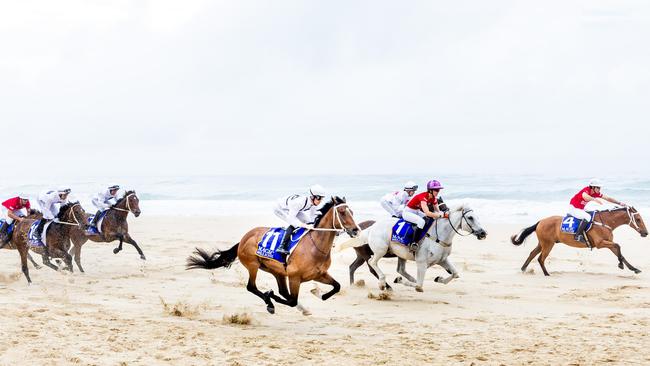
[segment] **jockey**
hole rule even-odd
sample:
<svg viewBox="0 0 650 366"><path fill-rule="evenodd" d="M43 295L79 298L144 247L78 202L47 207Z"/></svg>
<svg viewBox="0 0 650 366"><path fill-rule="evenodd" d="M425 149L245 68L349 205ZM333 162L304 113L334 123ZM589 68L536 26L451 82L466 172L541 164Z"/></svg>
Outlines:
<svg viewBox="0 0 650 366"><path fill-rule="evenodd" d="M406 206L410 199L415 193L418 187L416 183L412 181L408 181L404 186L403 191L397 191L387 194L382 197L380 202L382 207L389 213L394 217L398 218L402 216L402 212Z"/></svg>
<svg viewBox="0 0 650 366"><path fill-rule="evenodd" d="M319 213L318 209L321 205L325 192L324 188L319 185L314 185L309 188L310 196L292 195L287 197L279 201L274 211L277 216L289 224L283 239L276 251L278 253L288 255L289 253L287 246L294 230L299 227L304 227L311 228Z"/></svg>
<svg viewBox="0 0 650 366"><path fill-rule="evenodd" d="M67 198L72 189L65 187L61 187L55 191L47 191L41 192L38 196L38 202L43 214L43 218L40 222L36 230L36 236L40 239L44 227L47 222L55 219L59 212L61 204L67 203Z"/></svg>
<svg viewBox="0 0 650 366"><path fill-rule="evenodd" d="M93 221L89 224L97 229L96 224L97 226L97 221L102 213L108 210L117 203L117 194L120 188L120 185L110 185L107 189L100 192L91 200L93 204L98 210L93 219Z"/></svg>
<svg viewBox="0 0 650 366"><path fill-rule="evenodd" d="M411 250L416 250L424 235L418 241L418 238L425 225L425 217L436 219L442 217L448 217L448 213L440 211L438 204L437 196L439 195L440 190L444 188L438 180L432 180L427 183L427 191L415 195L408 203L402 214L403 219L406 221L416 225L417 227L414 237L417 241L411 245Z"/></svg>
<svg viewBox="0 0 650 366"><path fill-rule="evenodd" d="M6 234L9 227L14 221L22 221L24 217L28 215L31 208L30 201L25 194L20 193L18 196L9 199L3 202L2 205L7 211L6 216L6 220L0 224L0 238L3 238ZM0 239L0 242L4 240Z"/></svg>
<svg viewBox="0 0 650 366"><path fill-rule="evenodd" d="M626 205L610 197L606 196L601 193L602 183L596 178L590 180L589 185L581 190L571 199L568 214L577 218L580 219L579 225L574 237L576 241L584 241L584 231L592 216L584 210L587 203L593 201L602 205L606 201L619 205L624 206Z"/></svg>

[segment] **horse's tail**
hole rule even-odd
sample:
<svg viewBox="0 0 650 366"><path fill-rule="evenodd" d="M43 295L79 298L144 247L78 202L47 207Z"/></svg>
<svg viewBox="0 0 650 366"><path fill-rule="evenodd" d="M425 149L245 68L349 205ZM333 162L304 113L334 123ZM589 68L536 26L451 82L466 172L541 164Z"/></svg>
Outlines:
<svg viewBox="0 0 650 366"><path fill-rule="evenodd" d="M519 234L511 236L511 240L512 244L519 246L519 245L523 244L526 238L531 234L536 231L539 222L538 222L533 225L529 227L522 230Z"/></svg>
<svg viewBox="0 0 650 366"><path fill-rule="evenodd" d="M238 243L226 251L217 250L211 254L202 249L196 248L193 256L188 257L186 265L186 269L212 269L224 267L229 268L238 256L238 251L239 243Z"/></svg>
<svg viewBox="0 0 650 366"><path fill-rule="evenodd" d="M357 247L362 246L366 244L368 244L368 230L364 230L360 232L358 236L347 241L338 246L338 250L339 252L351 247Z"/></svg>

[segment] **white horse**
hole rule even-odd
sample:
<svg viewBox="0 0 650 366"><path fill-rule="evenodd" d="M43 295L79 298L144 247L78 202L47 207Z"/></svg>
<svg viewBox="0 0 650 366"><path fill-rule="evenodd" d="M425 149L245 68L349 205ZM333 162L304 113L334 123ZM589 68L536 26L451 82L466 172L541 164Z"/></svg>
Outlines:
<svg viewBox="0 0 650 366"><path fill-rule="evenodd" d="M448 219L437 219L428 231L414 256L406 245L391 241L392 229L398 220L394 218L379 221L364 231L357 237L342 244L340 250L351 247L357 247L368 243L374 254L367 263L376 271L379 277L379 288L383 291L386 287L386 277L379 267L378 262L389 250L398 257L410 261L417 261L417 283L406 280L402 284L413 287L419 292L423 292L423 284L427 268L437 264L441 266L450 274L447 278L436 277L435 282L446 284L455 278L459 277L458 272L448 257L451 252L453 238L462 231L475 235L479 240L485 239L487 235L474 212L467 204L451 209Z"/></svg>

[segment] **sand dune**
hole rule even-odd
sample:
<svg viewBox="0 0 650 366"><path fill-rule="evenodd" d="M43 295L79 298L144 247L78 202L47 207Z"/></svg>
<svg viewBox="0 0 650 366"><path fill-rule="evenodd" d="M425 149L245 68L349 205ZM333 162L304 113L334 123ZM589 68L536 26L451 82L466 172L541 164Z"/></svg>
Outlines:
<svg viewBox="0 0 650 366"><path fill-rule="evenodd" d="M278 305L276 315L268 315L262 302L243 288L248 274L238 263L228 270L186 271L183 263L194 247L223 248L233 245L252 224L277 224L271 217L178 219L144 217L131 221L131 231L149 259L143 263L131 247L113 256L112 245L89 243L84 247L83 260L87 273L57 273L49 269L31 270L34 285L28 286L19 271L18 252L0 251L0 365L32 364L45 365L75 364L80 365L274 365L315 364L391 365L404 363L513 365L522 364L650 364L650 291L646 271L638 275L618 269L615 257L608 251L586 251L557 245L546 264L552 276L544 278L535 260L524 274L518 270L534 245L534 237L521 247L512 246L507 240L520 226L486 225L489 235L486 241L458 238L451 258L461 271L461 277L447 285L435 284L432 279L445 272L439 268L430 269L423 294L397 284L389 299L380 299L377 283L364 265L356 272L362 286L347 286L348 268L355 251L335 252L331 273L344 285L341 293L324 303L309 293L315 284L303 284L301 300L314 314L306 318L296 310ZM620 228L615 235L629 261L642 270L650 271L650 257L646 254L648 242L628 228ZM274 288L274 280L268 274L257 277L261 289ZM380 266L394 279L395 260L384 260ZM408 271L416 272L411 263Z"/></svg>

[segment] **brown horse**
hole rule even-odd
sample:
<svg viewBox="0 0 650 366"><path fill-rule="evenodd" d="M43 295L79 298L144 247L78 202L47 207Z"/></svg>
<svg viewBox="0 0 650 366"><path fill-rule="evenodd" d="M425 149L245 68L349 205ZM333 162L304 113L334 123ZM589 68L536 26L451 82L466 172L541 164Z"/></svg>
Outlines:
<svg viewBox="0 0 650 366"><path fill-rule="evenodd" d="M354 284L354 272L364 263L366 263L371 273L375 278L379 279L378 275L374 269L367 263L374 253L368 244L367 244L354 248L357 258L350 264L349 269L350 285ZM399 274L403 275L406 279L412 282L416 282L416 279L406 272L406 260L398 257L397 269L396 270ZM373 225L376 221L369 220L359 223L360 230L364 230ZM392 258L397 256L389 251L384 256L384 258ZM395 283L401 282L401 277L395 278ZM386 284L387 289L392 289L390 285Z"/></svg>
<svg viewBox="0 0 650 366"><path fill-rule="evenodd" d="M592 227L587 233L587 237L592 246L599 249L604 248L610 249L618 258L618 267L623 270L625 265L630 270L636 273L642 272L630 264L622 255L620 245L613 241L613 230L622 225L629 225L643 237L648 236L648 231L639 212L632 207L623 207L610 210L600 211L596 213ZM586 244L575 240L573 234L561 232L560 228L563 217L559 216L551 216L540 221L534 225L523 230L519 234L511 236L511 242L515 245L521 245L531 233L536 232L539 242L537 246L530 254L520 270L525 271L530 262L539 254L538 261L545 275L550 276L543 263L555 244L561 242L567 245L578 248L589 248Z"/></svg>
<svg viewBox="0 0 650 366"><path fill-rule="evenodd" d="M30 249L35 252L41 254L45 265L55 270L59 269L50 262L50 258L60 258L64 260L67 270L73 271L72 262L72 258L66 251L70 238L70 234L72 227L80 227L84 228L87 224L83 219L86 213L78 202L70 202L61 206L57 219L50 224L46 233L46 240L47 246L43 247L33 247L29 244L28 237L28 233L30 228L37 219L24 219L16 224L10 243L7 247L18 250L21 258L22 271L27 279L28 283L32 283L27 265L28 253Z"/></svg>
<svg viewBox="0 0 650 366"><path fill-rule="evenodd" d="M352 238L359 234L359 229L344 198L332 197L331 201L325 204L320 210L321 214L314 224L315 229L310 231L302 238L293 252L288 258L286 265L271 259L263 258L256 255L258 244L269 229L268 227L256 227L244 235L241 241L228 250L222 251L218 250L212 254L197 248L195 252L196 256L189 257L187 263L187 269L199 268L212 269L223 267L228 267L238 258L248 271L249 275L247 290L261 298L267 304L267 311L272 314L276 311L273 301L292 307L297 307L307 316L310 312L298 303L298 299L301 283L309 281L315 281L333 286L331 291L319 297L325 301L340 290L340 285L328 272L331 262L331 251L336 231L346 231ZM264 293L259 290L256 285L257 274L260 269L272 274L276 279L281 297L276 295L271 291ZM287 289L287 277L290 283Z"/></svg>
<svg viewBox="0 0 650 366"><path fill-rule="evenodd" d="M114 255L118 253L122 250L123 241L134 246L143 261L147 259L135 240L129 235L128 228L127 217L130 211L137 218L141 213L139 206L139 199L134 191L127 191L119 201L113 206L109 210L104 217L101 226L101 234L91 235L86 234L86 231L78 228L73 229L71 233L71 240L74 246L71 251L74 255L74 259L80 271L84 272L81 263L80 255L82 246L89 240L96 242L111 242L119 239L119 245L113 251ZM90 215L86 215L87 222Z"/></svg>

